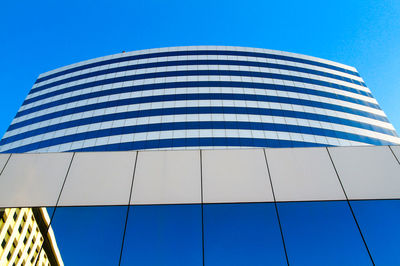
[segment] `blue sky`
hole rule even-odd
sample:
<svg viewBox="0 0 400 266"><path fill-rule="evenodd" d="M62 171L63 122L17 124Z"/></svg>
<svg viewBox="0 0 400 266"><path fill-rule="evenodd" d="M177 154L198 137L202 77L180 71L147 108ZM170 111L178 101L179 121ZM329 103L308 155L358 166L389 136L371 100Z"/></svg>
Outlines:
<svg viewBox="0 0 400 266"><path fill-rule="evenodd" d="M3 135L30 89L39 74L59 67L80 61L123 51L170 46L195 45L225 45L246 46L281 50L311 55L355 66L360 73L397 130L400 130L400 48L400 1L345 0L327 1L243 1L226 0L178 1L173 0L163 1L142 0L130 1L94 1L71 0L67 1L5 1L0 10L0 46L2 53L0 63L1 92L0 135Z"/></svg>

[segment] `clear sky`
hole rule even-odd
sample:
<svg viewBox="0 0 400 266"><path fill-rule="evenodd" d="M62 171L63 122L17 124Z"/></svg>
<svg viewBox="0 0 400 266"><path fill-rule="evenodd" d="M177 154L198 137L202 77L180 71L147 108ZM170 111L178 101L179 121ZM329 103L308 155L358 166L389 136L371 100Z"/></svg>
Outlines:
<svg viewBox="0 0 400 266"><path fill-rule="evenodd" d="M4 1L0 10L0 47L1 51L0 70L1 90L0 135L3 135L30 89L39 74L59 67L84 60L125 51L170 46L197 45L221 45L244 46L282 50L310 55L336 61L356 67L396 129L400 131L400 0L381 0L289 1L249 1L224 0L180 1L170 0L166 1L140 0L131 1L70 0L66 1Z"/></svg>

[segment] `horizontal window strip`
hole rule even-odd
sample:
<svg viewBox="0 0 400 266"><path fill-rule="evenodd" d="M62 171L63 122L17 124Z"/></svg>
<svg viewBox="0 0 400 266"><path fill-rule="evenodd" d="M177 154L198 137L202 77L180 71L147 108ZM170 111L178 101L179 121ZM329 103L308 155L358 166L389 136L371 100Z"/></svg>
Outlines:
<svg viewBox="0 0 400 266"><path fill-rule="evenodd" d="M9 130L13 130L20 127L63 116L88 111L120 106L144 103L164 102L171 101L202 100L243 100L252 101L271 102L291 104L322 108L332 110L353 114L370 118L385 122L389 122L385 116L381 116L367 112L342 106L310 100L290 98L286 97L257 95L241 94L215 93L200 93L198 94L178 94L166 95L152 96L133 98L90 104L82 106L63 110L24 120L10 125Z"/></svg>
<svg viewBox="0 0 400 266"><path fill-rule="evenodd" d="M359 76L357 72L353 71L343 68L328 64L315 61L288 56L274 54L254 52L239 51L219 50L185 50L183 51L176 51L164 52L150 53L137 55L127 56L111 59L101 61L87 64L60 71L37 79L36 83L60 76L90 68L111 64L125 62L133 60L147 59L152 58L174 56L206 55L239 56L258 57L262 58L266 58L278 60L282 60L307 64L326 68L349 74Z"/></svg>
<svg viewBox="0 0 400 266"><path fill-rule="evenodd" d="M240 138L226 138L216 137L214 138L179 138L171 139L149 140L133 142L128 142L96 146L72 150L66 150L66 152L104 151L123 151L138 150L171 148L186 147L216 147L220 146L243 147L267 147L271 148L307 147L321 147L332 146L322 144L298 141L294 141L273 139ZM35 150L28 150L22 146L2 153L7 153L11 152L18 153L30 152Z"/></svg>
<svg viewBox="0 0 400 266"><path fill-rule="evenodd" d="M248 107L183 107L179 108L152 109L110 114L79 119L52 125L28 131L5 138L0 141L0 146L20 140L64 129L104 122L126 119L167 115L203 114L241 114L254 115L273 116L295 118L311 120L331 123L354 127L381 133L391 136L397 136L395 131L365 123L331 116L295 111L291 111L275 109L271 109Z"/></svg>
<svg viewBox="0 0 400 266"><path fill-rule="evenodd" d="M227 82L221 81L211 82L205 81L203 82L188 82L166 83L161 83L157 86L150 84L115 88L107 90L103 90L84 94L53 101L27 109L18 112L15 117L19 117L42 110L60 105L93 98L138 91L142 91L158 89L162 89L179 88L215 87L247 88L264 89L275 90L307 94L325 97L349 102L362 105L376 109L381 110L379 106L376 104L346 96L328 92L292 86L268 84L262 83L238 82Z"/></svg>
<svg viewBox="0 0 400 266"><path fill-rule="evenodd" d="M245 71L236 71L214 70L193 70L189 71L173 71L149 73L127 76L110 78L76 85L53 91L27 99L24 101L23 105L54 96L62 94L66 92L70 92L92 87L137 80L156 78L187 76L229 76L252 77L276 79L305 83L333 88L373 98L371 93L353 88L337 84L319 80L288 75L272 73L268 73ZM33 93L31 90L30 94Z"/></svg>
<svg viewBox="0 0 400 266"><path fill-rule="evenodd" d="M269 68L300 72L327 77L359 85L366 87L365 83L349 78L325 72L316 70L293 66L279 64L259 62L249 61L223 60L183 60L179 61L175 61L157 62L151 63L130 65L95 71L71 77L66 78L46 84L38 86L32 89L31 93L37 92L45 89L71 82L88 78L114 73L141 69L162 67L175 66L185 66L208 65L228 65L247 66Z"/></svg>
<svg viewBox="0 0 400 266"><path fill-rule="evenodd" d="M282 132L306 134L317 136L322 136L361 142L374 145L392 145L396 144L387 141L365 136L327 129L312 127L271 123L247 122L241 122L237 121L233 122L215 121L200 121L196 122L182 122L162 123L148 124L97 130L69 135L41 141L21 146L25 149L29 150L29 151L62 144L89 139L136 133L169 131L180 130L223 129L256 130ZM11 149L6 152L16 152Z"/></svg>

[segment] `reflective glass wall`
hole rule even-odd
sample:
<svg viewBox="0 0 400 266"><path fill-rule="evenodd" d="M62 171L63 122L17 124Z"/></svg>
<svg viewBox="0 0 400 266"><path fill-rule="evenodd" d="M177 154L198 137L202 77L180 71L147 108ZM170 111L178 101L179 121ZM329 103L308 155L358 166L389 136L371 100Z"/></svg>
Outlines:
<svg viewBox="0 0 400 266"><path fill-rule="evenodd" d="M370 201L299 202L281 203L250 203L162 205L77 207L37 208L1 208L0 232L1 242L0 253L1 265L94 265L288 265L371 265L397 265L400 260L398 252L398 241L400 234L397 223L400 211L399 200L384 200ZM50 228L48 223L52 216Z"/></svg>
<svg viewBox="0 0 400 266"><path fill-rule="evenodd" d="M400 264L398 251L400 232L398 225L400 209L400 178L399 147L268 149L249 150L175 151L37 154L0 154L0 265L395 265Z"/></svg>

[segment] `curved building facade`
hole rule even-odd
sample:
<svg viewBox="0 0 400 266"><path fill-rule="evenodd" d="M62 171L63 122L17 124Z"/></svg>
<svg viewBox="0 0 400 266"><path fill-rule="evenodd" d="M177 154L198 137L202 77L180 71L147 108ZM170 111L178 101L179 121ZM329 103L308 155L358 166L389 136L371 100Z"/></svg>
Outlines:
<svg viewBox="0 0 400 266"><path fill-rule="evenodd" d="M9 153L83 151L113 151L155 149L182 149L247 147L289 147L387 145L400 144L397 134L355 68L319 58L284 52L252 48L209 46L196 46L153 49L118 54L81 62L57 69L40 75L0 143L0 151Z"/></svg>
<svg viewBox="0 0 400 266"><path fill-rule="evenodd" d="M236 47L199 46L153 49L112 55L67 66L40 75L0 143L0 265L208 265L400 265L399 241L400 237L400 139L354 67L308 56L270 50Z"/></svg>

